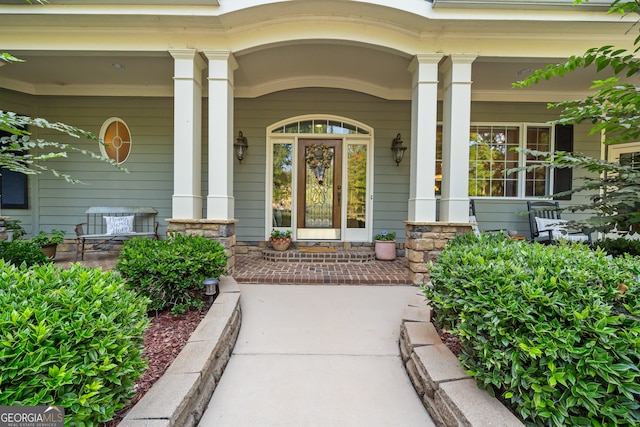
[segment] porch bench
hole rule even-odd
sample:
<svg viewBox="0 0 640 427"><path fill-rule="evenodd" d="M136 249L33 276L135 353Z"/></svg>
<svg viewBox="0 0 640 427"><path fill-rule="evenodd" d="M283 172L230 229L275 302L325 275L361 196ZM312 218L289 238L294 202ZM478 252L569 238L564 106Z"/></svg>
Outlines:
<svg viewBox="0 0 640 427"><path fill-rule="evenodd" d="M76 237L76 255L75 260L84 259L85 243L91 241L107 242L112 241L121 241L136 237L148 237L158 239L158 228L159 224L156 220L157 212L153 207L91 207L85 211L87 221L74 226Z"/></svg>

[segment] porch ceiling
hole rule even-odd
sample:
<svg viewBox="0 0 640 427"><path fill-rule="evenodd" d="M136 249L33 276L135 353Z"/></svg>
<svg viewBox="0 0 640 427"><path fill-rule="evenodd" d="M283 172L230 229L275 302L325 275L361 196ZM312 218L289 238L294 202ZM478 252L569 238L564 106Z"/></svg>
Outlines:
<svg viewBox="0 0 640 427"><path fill-rule="evenodd" d="M382 50L366 46L317 42L306 42L269 47L236 55L239 66L235 73L236 94L240 97L254 97L280 90L302 87L334 87L355 90L388 99L411 99L411 76L407 69L412 58L398 52ZM167 52L61 52L11 51L26 62L0 65L0 87L36 95L108 96L173 96L173 60ZM566 77L543 82L531 88L515 90L511 88L512 82L523 78L522 70L539 68L558 60L551 58L513 58L479 57L473 65L473 100L492 100L528 102L545 102L585 96L593 79L604 77L587 70L578 70Z"/></svg>
<svg viewBox="0 0 640 427"><path fill-rule="evenodd" d="M45 5L28 5L22 0L8 0L0 3L0 14L7 17L0 30L5 49L27 62L16 64L0 64L0 87L36 95L119 96L173 96L173 60L167 50L189 46L204 50L227 49L233 51L239 64L235 74L236 96L254 97L284 89L313 86L351 89L388 99L411 99L411 74L406 70L411 60L409 52L480 53L473 67L473 100L552 101L583 96L596 76L592 72L579 71L564 79L556 79L525 90L511 90L511 83L523 77L517 71L542 67L559 57L580 52L605 40L612 43L628 43L633 37L624 33L631 25L620 19L579 9L542 11L464 9L433 10L429 1L397 0L391 5L382 1L306 0L219 0L191 0L179 7L171 0L110 1L98 0L68 0Z"/></svg>

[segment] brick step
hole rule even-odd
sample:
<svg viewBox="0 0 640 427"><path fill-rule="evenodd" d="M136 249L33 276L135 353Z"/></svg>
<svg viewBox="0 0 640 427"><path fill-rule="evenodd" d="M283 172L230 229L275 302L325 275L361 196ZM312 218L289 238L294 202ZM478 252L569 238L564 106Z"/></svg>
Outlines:
<svg viewBox="0 0 640 427"><path fill-rule="evenodd" d="M363 263L370 262L375 260L375 252L370 249L346 250L338 250L329 248L321 249L316 249L312 251L307 251L304 249L292 249L284 251L278 251L267 249L262 251L262 259L266 261L275 262L293 262L324 263Z"/></svg>

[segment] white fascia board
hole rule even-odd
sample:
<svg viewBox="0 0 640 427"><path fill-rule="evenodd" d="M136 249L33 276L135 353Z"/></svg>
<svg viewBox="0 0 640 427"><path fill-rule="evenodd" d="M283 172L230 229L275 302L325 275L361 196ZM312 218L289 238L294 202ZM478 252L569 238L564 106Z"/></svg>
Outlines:
<svg viewBox="0 0 640 427"><path fill-rule="evenodd" d="M56 0L54 5L82 5L86 6L107 5L153 6L219 6L219 0ZM25 1L23 0L3 0L2 4L17 4L24 5Z"/></svg>
<svg viewBox="0 0 640 427"><path fill-rule="evenodd" d="M612 0L594 0L578 5L573 5L570 0L427 0L433 2L433 9L450 8L481 8L504 9L568 9L572 8L593 10L598 9L607 10L610 6Z"/></svg>

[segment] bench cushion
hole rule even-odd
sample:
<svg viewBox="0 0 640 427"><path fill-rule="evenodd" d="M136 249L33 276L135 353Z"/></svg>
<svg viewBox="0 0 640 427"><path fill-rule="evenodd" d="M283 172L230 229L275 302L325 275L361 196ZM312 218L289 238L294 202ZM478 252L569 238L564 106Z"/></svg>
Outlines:
<svg viewBox="0 0 640 427"><path fill-rule="evenodd" d="M125 234L133 232L133 228L134 214L129 216L105 216L103 217L106 223L106 234L111 235L118 235Z"/></svg>
<svg viewBox="0 0 640 427"><path fill-rule="evenodd" d="M573 241L588 241L589 236L584 234L568 233L567 228L568 220L558 219L540 218L536 217L535 220L539 232L551 231L551 236L553 240L561 239L565 239Z"/></svg>

